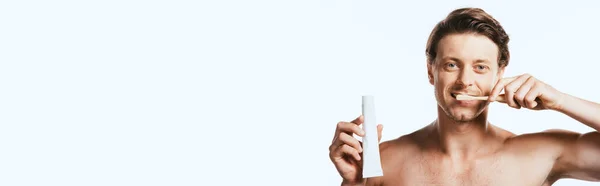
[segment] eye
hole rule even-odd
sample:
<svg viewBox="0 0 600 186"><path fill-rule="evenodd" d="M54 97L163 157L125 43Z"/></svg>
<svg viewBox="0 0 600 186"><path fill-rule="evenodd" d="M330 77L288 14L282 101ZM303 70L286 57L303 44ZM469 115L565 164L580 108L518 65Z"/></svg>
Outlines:
<svg viewBox="0 0 600 186"><path fill-rule="evenodd" d="M488 70L488 66L482 65L476 65L476 70L482 72Z"/></svg>
<svg viewBox="0 0 600 186"><path fill-rule="evenodd" d="M447 66L449 68L455 68L457 65L454 63L448 63Z"/></svg>
<svg viewBox="0 0 600 186"><path fill-rule="evenodd" d="M448 62L444 64L443 67L446 71L453 71L458 70L459 67L457 63L453 62Z"/></svg>

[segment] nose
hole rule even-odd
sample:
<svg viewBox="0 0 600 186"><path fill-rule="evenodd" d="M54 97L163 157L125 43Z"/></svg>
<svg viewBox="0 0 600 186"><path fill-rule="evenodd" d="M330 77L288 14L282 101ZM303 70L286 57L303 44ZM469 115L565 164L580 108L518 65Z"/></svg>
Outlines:
<svg viewBox="0 0 600 186"><path fill-rule="evenodd" d="M467 68L463 68L460 73L456 83L465 87L468 87L473 86L475 79L474 72L473 72Z"/></svg>

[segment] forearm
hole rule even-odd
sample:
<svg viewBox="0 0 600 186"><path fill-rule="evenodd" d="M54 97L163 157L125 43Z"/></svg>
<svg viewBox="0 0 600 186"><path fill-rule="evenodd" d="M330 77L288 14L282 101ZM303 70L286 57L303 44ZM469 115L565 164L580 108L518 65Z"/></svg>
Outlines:
<svg viewBox="0 0 600 186"><path fill-rule="evenodd" d="M565 114L586 125L596 130L596 131L600 131L600 104L585 100L571 95L565 94L564 99L561 106L556 110Z"/></svg>

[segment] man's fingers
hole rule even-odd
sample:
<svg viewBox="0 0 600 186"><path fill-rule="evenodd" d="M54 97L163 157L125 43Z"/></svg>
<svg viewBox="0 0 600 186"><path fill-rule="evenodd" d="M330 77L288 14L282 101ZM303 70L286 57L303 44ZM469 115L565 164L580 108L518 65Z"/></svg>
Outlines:
<svg viewBox="0 0 600 186"><path fill-rule="evenodd" d="M346 144L356 149L359 153L363 151L363 150L359 141L355 138L350 135L345 133L341 133L337 140L332 146L336 147L341 145Z"/></svg>
<svg viewBox="0 0 600 186"><path fill-rule="evenodd" d="M377 127L378 138L378 142L380 142L382 137L383 124L382 126L382 124L378 124Z"/></svg>
<svg viewBox="0 0 600 186"><path fill-rule="evenodd" d="M490 93L488 101L492 102L496 100L496 99L504 89L506 85L514 81L521 76L513 76L515 77L511 77L500 79L496 84Z"/></svg>
<svg viewBox="0 0 600 186"><path fill-rule="evenodd" d="M500 80L494 86L489 95L488 100L490 102L492 102L496 100L496 98L499 94L502 89L501 87L505 86L504 85L504 81Z"/></svg>
<svg viewBox="0 0 600 186"><path fill-rule="evenodd" d="M335 142L338 138L340 135L340 133L344 133L351 134L349 135L355 134L359 136L364 137L365 133L357 124L348 122L340 121L342 122L338 122L332 143L336 143Z"/></svg>
<svg viewBox="0 0 600 186"><path fill-rule="evenodd" d="M514 76L512 77L504 78L507 82L511 82L515 80L521 76Z"/></svg>
<svg viewBox="0 0 600 186"><path fill-rule="evenodd" d="M356 134L359 136L363 137L365 134L364 130L361 129L358 125L354 123L344 122L339 122L337 127L339 130L339 132L342 132L350 134Z"/></svg>
<svg viewBox="0 0 600 186"><path fill-rule="evenodd" d="M540 96L541 91L539 87L534 86L525 96L524 100L527 104L528 108L534 109L537 105L538 107L538 103L535 101L538 96Z"/></svg>
<svg viewBox="0 0 600 186"><path fill-rule="evenodd" d="M353 123L354 125L358 125L362 124L362 123L364 119L362 115L360 115L360 116L353 120L354 121L348 122L342 121L338 122L334 135L332 142L333 143L337 138L340 132L340 127L341 123ZM356 135L360 135L362 134L358 134Z"/></svg>
<svg viewBox="0 0 600 186"><path fill-rule="evenodd" d="M529 107L526 101L524 100L526 95L531 89L535 83L535 79L534 78L530 76L518 89L515 93L514 97L518 104L524 107L529 108Z"/></svg>
<svg viewBox="0 0 600 186"><path fill-rule="evenodd" d="M517 77L512 77L510 78L505 78L498 81L490 93L489 99L488 101L492 102L499 96L500 92L504 89L505 85L513 81Z"/></svg>
<svg viewBox="0 0 600 186"><path fill-rule="evenodd" d="M514 99L514 93L512 92L505 92L505 99L507 104L511 107L518 109L520 109L520 105L517 104Z"/></svg>
<svg viewBox="0 0 600 186"><path fill-rule="evenodd" d="M361 115L349 123L355 123L353 124L359 125L363 123L364 121L364 117L365 116Z"/></svg>
<svg viewBox="0 0 600 186"><path fill-rule="evenodd" d="M341 157L345 154L347 154L353 157L358 161L360 161L361 158L359 153L357 150L346 144L343 145L338 147L334 152L334 157Z"/></svg>
<svg viewBox="0 0 600 186"><path fill-rule="evenodd" d="M511 82L505 85L504 90L507 102L509 106L519 109L522 106L515 101L515 97L514 96L517 91L521 86L530 76L528 75L521 75Z"/></svg>

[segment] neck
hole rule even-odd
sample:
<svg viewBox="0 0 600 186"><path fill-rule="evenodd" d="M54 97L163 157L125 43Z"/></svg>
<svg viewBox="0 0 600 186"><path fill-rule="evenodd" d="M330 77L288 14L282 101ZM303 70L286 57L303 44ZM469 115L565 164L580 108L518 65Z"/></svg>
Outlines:
<svg viewBox="0 0 600 186"><path fill-rule="evenodd" d="M470 159L479 154L486 153L484 146L490 144L487 143L492 135L492 130L487 121L487 109L485 110L475 118L469 121L457 121L447 116L443 110L438 106L438 118L433 125L436 132L439 138L439 144L444 152L454 158L466 159Z"/></svg>

